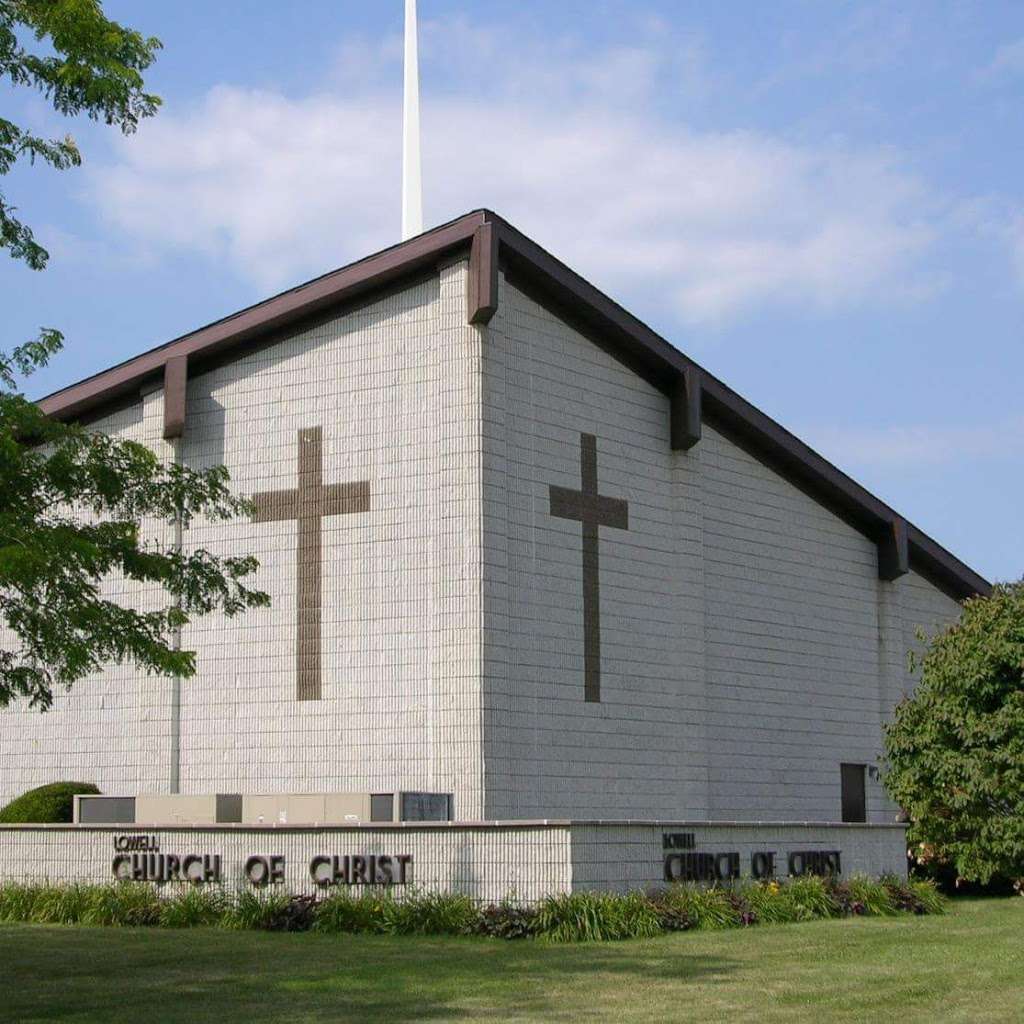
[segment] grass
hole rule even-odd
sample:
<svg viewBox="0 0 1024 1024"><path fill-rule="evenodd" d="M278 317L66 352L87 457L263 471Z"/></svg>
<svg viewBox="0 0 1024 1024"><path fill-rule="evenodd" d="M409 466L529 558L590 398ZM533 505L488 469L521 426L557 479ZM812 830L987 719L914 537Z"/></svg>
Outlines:
<svg viewBox="0 0 1024 1024"><path fill-rule="evenodd" d="M278 933L11 925L0 927L0 1021L73 1023L137 1019L153 1024L360 1022L458 1021L463 1022L592 1021L596 1022L715 1021L802 1024L829 1022L1020 1022L1024 1017L1024 899L957 901L945 917L856 918L760 928L683 933L617 944L562 946L536 942L509 943L496 940Z"/></svg>

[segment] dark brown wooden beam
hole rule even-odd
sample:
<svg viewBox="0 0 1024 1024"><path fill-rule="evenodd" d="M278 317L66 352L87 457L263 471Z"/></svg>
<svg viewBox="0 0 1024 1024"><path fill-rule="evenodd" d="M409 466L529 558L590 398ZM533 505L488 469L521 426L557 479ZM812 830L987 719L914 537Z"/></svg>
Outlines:
<svg viewBox="0 0 1024 1024"><path fill-rule="evenodd" d="M167 361L164 367L164 418L163 437L167 440L181 437L184 432L186 417L188 367L188 355L174 356Z"/></svg>
<svg viewBox="0 0 1024 1024"><path fill-rule="evenodd" d="M701 373L695 368L688 368L678 375L670 396L671 408L671 447L673 451L690 450L702 439L702 392Z"/></svg>
<svg viewBox="0 0 1024 1024"><path fill-rule="evenodd" d="M111 369L39 400L45 414L64 421L78 419L96 408L127 394L136 394L140 386L149 380L158 381L168 360L184 354L202 362L236 349L244 351L244 346L323 311L371 294L396 282L437 266L438 261L467 245L486 216L480 210L392 248L283 293L134 358Z"/></svg>
<svg viewBox="0 0 1024 1024"><path fill-rule="evenodd" d="M469 269L468 295L469 324L484 325L490 322L498 309L498 233L493 223L487 222L477 228L472 238Z"/></svg>
<svg viewBox="0 0 1024 1024"><path fill-rule="evenodd" d="M878 544L878 557L879 579L893 581L910 572L908 529L906 521L901 518L895 518Z"/></svg>

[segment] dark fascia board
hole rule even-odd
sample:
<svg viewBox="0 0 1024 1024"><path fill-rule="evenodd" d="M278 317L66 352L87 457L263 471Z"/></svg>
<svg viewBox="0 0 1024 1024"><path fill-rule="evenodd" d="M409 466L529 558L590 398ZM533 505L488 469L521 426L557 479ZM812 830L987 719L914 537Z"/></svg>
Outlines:
<svg viewBox="0 0 1024 1024"><path fill-rule="evenodd" d="M896 512L692 360L602 292L492 211L477 210L417 237L283 293L152 350L40 400L43 411L62 420L82 419L123 401L145 383L164 374L170 361L185 358L192 373L206 362L244 354L255 341L346 303L393 286L399 281L436 266L443 258L464 249L470 252L469 318L472 323L488 323L496 308L498 262L514 280L667 395L672 394L681 376L700 380L702 414L707 421L877 543L889 537L899 517ZM992 591L989 583L916 527L907 524L910 565L956 600Z"/></svg>
<svg viewBox="0 0 1024 1024"><path fill-rule="evenodd" d="M474 212L394 247L280 294L131 359L108 370L45 397L38 403L45 413L65 421L86 417L137 389L148 380L161 377L168 362L185 356L191 367L201 366L204 361L224 357L231 349L246 348L249 343L334 307L391 286L396 282L435 264L452 252L470 245L478 228L485 224L483 212Z"/></svg>
<svg viewBox="0 0 1024 1024"><path fill-rule="evenodd" d="M877 543L888 538L901 516L799 439L686 356L641 321L497 215L487 212L486 217L498 227L500 259L513 280L522 279L533 292L568 314L578 326L593 333L598 345L617 351L623 361L670 397L680 377L696 373L701 383L703 414L706 420ZM915 526L907 524L910 565L956 600L992 592L990 583Z"/></svg>

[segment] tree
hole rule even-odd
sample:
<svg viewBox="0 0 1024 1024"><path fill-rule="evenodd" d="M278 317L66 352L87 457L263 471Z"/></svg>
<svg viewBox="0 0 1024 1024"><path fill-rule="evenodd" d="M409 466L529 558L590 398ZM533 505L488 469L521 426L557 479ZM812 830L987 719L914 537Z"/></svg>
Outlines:
<svg viewBox="0 0 1024 1024"><path fill-rule="evenodd" d="M265 594L247 588L242 581L258 567L253 557L221 558L202 550L185 553L173 538L196 517L217 521L251 513L250 503L230 493L227 470L220 466L200 473L178 464L164 464L144 445L48 419L20 390L20 381L47 363L64 345L60 331L44 327L38 337L0 354L0 615L8 628L0 650L0 707L20 698L41 709L50 707L56 687L67 686L107 664L125 662L162 675L187 677L195 674L195 653L178 649L179 632L193 617L218 609L230 616L270 602ZM105 18L99 0L0 0L0 78L40 91L62 115L87 115L128 133L159 108L160 99L144 91L142 72L151 65L160 43ZM82 158L72 137L51 141L0 118L0 176L22 158L65 169L79 165ZM0 247L35 270L43 270L49 256L0 192ZM118 576L136 583L139 608L104 595L106 582ZM39 52L29 52L23 40L36 41Z"/></svg>
<svg viewBox="0 0 1024 1024"><path fill-rule="evenodd" d="M99 0L0 0L0 78L8 78L13 85L30 87L43 93L59 113L68 116L83 114L119 128L126 134L134 133L140 119L154 115L161 99L145 92L141 73L151 65L161 44L105 18ZM81 165L81 155L72 137L45 139L0 117L0 175L7 173L19 159L40 160L60 170ZM45 268L49 255L36 241L30 228L14 217L14 210L0 192L0 247L8 248L11 255L38 270ZM19 38L19 31L49 45L40 54L27 51Z"/></svg>
<svg viewBox="0 0 1024 1024"><path fill-rule="evenodd" d="M924 654L913 660L921 680L913 696L900 704L886 734L886 783L893 798L908 812L912 823L910 837L913 844L922 844L938 861L954 866L960 877L985 884L995 876L1024 881L1024 583L997 585L990 597L966 601L960 622L928 641Z"/></svg>

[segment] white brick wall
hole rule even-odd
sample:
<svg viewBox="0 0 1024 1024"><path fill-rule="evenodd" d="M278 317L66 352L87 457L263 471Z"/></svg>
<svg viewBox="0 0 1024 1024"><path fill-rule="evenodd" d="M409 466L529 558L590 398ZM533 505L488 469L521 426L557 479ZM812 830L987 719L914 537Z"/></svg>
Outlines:
<svg viewBox="0 0 1024 1024"><path fill-rule="evenodd" d="M687 454L670 451L667 398L503 280L499 313L486 330L466 326L466 264L460 261L386 299L329 319L189 380L187 432L179 453L194 468L225 463L242 494L295 487L298 430L322 427L325 483L370 480L371 511L323 520L323 701L296 702L296 523L193 524L184 544L226 554L254 553L263 564L254 584L270 592L274 605L230 621L211 615L185 632L185 646L198 651L198 674L181 687L181 788L183 792L452 791L458 819L639 818L835 820L840 814L839 763L874 763L881 750L881 724L911 685L904 662L917 625L932 630L957 616L957 605L914 574L891 585L878 581L873 544L707 425L703 442ZM166 792L171 782L171 683L113 669L78 685L45 717L16 708L0 713L0 800L59 777L95 781L106 793ZM602 702L584 702L581 526L549 514L549 485L580 488L580 432L597 435L600 492L629 502L629 531L601 528ZM162 436L162 395L158 390L103 425L172 455ZM893 813L877 783L869 783L869 819L891 821Z"/></svg>
<svg viewBox="0 0 1024 1024"><path fill-rule="evenodd" d="M801 851L839 851L842 878L861 873L876 877L888 873L906 877L907 868L905 828L891 825L849 825L822 823L763 822L755 824L717 823L576 823L572 830L572 876L574 889L631 891L650 888L663 883L665 866L664 833L682 832L693 835L695 842L694 852L708 854L739 853L740 878L751 878L753 854L774 853L775 879L789 878L789 855Z"/></svg>
<svg viewBox="0 0 1024 1024"><path fill-rule="evenodd" d="M130 666L111 666L106 672L78 683L71 692L58 691L52 709L44 714L18 704L0 711L0 805L29 788L57 780L92 782L102 789L132 792L162 786L169 751L170 683L166 680L142 677ZM162 439L162 392L147 393L137 404L91 424L93 429L147 444L166 458L171 450ZM117 578L108 581L102 592L107 598L126 602L143 610L158 607L156 587L144 593L136 585ZM143 537L169 544L172 530L159 524L145 523ZM4 630L2 643L14 645L14 635Z"/></svg>
<svg viewBox="0 0 1024 1024"><path fill-rule="evenodd" d="M703 690L699 528L688 519L685 495L690 466L674 464L668 449L668 402L661 394L509 285L503 283L499 307L485 342L484 468L485 652L483 672L488 817L668 817L686 808L702 814L706 790L706 755L703 739ZM602 703L584 703L581 525L549 515L549 485L580 488L580 432L597 434L600 493L629 500L629 531L601 528Z"/></svg>
<svg viewBox="0 0 1024 1024"><path fill-rule="evenodd" d="M273 606L226 624L213 616L195 624L185 642L202 652L197 679L185 685L182 732L184 791L390 791L398 788L452 791L460 816L480 817L478 674L479 342L474 329L466 327L464 263L431 280L191 381L185 459L196 465L224 460L243 494L295 487L298 429L320 425L324 435L324 483L370 480L371 512L323 519L323 701L297 703L295 698L296 588L296 523L237 524L189 530L187 544L256 554L263 566L255 583L272 594Z"/></svg>
<svg viewBox="0 0 1024 1024"><path fill-rule="evenodd" d="M480 345L477 330L466 325L464 261L393 296L309 329L189 381L187 429L180 449L185 463L197 468L226 463L236 491L247 494L296 486L297 430L322 426L325 483L366 479L371 483L371 512L323 519L323 701L296 702L296 523L195 524L185 534L186 548L209 548L219 555L255 553L262 565L252 584L271 593L273 606L230 620L214 615L198 621L184 633L184 647L198 651L197 676L182 684L181 790L191 792L386 791L401 789L453 792L460 817L481 818L479 674ZM170 775L170 684L116 669L83 683L48 716L0 712L0 801L44 781L70 777L97 782L105 792L167 792ZM135 409L112 418L109 427L170 452L162 440L162 396L159 391Z"/></svg>
<svg viewBox="0 0 1024 1024"><path fill-rule="evenodd" d="M668 399L514 287L503 283L501 305L486 338L484 433L485 740L488 816L707 817L731 820L840 818L840 762L875 765L881 752L881 724L911 682L905 671L906 652L918 623L932 630L957 616L958 605L913 574L892 585L878 580L876 545L706 424L703 441L689 453L670 451ZM600 529L603 703L583 701L583 642L580 525L549 515L548 485L579 488L579 433L597 435L600 491L630 502L630 532ZM869 821L892 821L895 813L877 780L868 779Z"/></svg>
<svg viewBox="0 0 1024 1024"><path fill-rule="evenodd" d="M801 850L841 850L843 874L906 873L904 829L894 827L809 825L778 823L751 825L664 822L656 823L531 822L515 824L481 823L474 826L292 827L141 828L68 826L62 827L0 826L0 880L44 882L110 882L115 836L133 833L156 837L163 855L220 855L223 885L231 890L248 888L244 867L249 856L284 857L284 888L293 893L323 892L309 878L310 859L321 856L412 856L407 883L422 891L461 892L483 902L510 898L530 903L552 894L578 890L644 890L664 885L663 832L682 831L694 833L699 853L739 852L742 878L750 875L752 852L775 851L778 878L786 878L788 853ZM181 888L182 882L160 887L167 894Z"/></svg>
<svg viewBox="0 0 1024 1024"><path fill-rule="evenodd" d="M708 624L708 684L715 697L709 712L712 817L734 819L804 816L829 820L840 816L840 762L875 765L881 752L880 693L892 690L881 658L879 606L893 586L878 579L876 545L720 435L708 429L701 447L705 508L705 540ZM868 779L870 820L893 820L880 784Z"/></svg>

